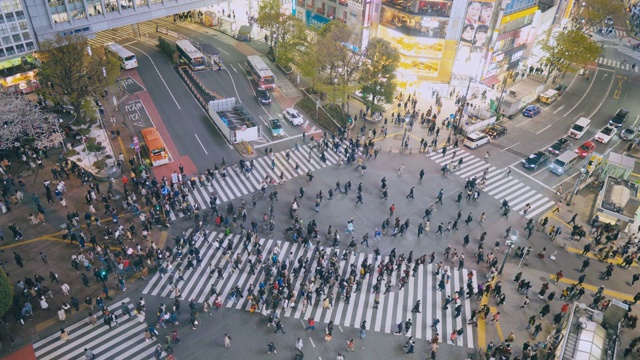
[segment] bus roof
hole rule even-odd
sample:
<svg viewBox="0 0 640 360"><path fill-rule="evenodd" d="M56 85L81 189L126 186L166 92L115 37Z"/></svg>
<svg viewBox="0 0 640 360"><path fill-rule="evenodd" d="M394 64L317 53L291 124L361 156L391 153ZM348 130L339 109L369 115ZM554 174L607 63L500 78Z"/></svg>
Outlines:
<svg viewBox="0 0 640 360"><path fill-rule="evenodd" d="M258 71L267 71L271 72L271 71L264 61L260 56L256 55L249 55L251 56L247 56L247 61L250 62L253 67Z"/></svg>
<svg viewBox="0 0 640 360"><path fill-rule="evenodd" d="M119 44L114 42L109 42L104 45L105 48L115 53L124 58L125 57L129 56L134 55L132 52L123 47Z"/></svg>
<svg viewBox="0 0 640 360"><path fill-rule="evenodd" d="M184 39L176 41L176 45L183 49L186 53L192 54L201 55L200 51L189 41Z"/></svg>
<svg viewBox="0 0 640 360"><path fill-rule="evenodd" d="M161 138L156 128L151 127L149 128L145 128L141 130L141 133L145 140L161 139Z"/></svg>

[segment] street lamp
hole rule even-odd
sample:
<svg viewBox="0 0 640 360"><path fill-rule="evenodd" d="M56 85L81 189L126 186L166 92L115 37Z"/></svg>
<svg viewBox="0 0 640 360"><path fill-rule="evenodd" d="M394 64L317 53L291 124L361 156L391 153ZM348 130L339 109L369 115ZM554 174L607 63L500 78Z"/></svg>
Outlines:
<svg viewBox="0 0 640 360"><path fill-rule="evenodd" d="M512 229L510 232L510 239L505 243L508 247L507 253L506 253L500 268L498 272L498 275L502 275L506 262L506 261L510 254L519 235L519 231L516 229Z"/></svg>
<svg viewBox="0 0 640 360"><path fill-rule="evenodd" d="M576 194L579 189L579 187L582 182L585 178L587 173L585 166L580 169L580 171L579 175L575 182L574 187L567 202L567 206L571 206L574 195Z"/></svg>

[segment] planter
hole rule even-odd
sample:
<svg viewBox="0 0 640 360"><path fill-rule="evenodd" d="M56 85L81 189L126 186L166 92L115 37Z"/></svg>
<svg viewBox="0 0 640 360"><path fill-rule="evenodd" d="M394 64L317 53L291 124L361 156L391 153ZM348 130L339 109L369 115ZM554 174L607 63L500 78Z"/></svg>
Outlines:
<svg viewBox="0 0 640 360"><path fill-rule="evenodd" d="M287 75L291 74L293 72L293 68L291 66L287 66L286 68L278 64L276 64L278 67L279 68Z"/></svg>

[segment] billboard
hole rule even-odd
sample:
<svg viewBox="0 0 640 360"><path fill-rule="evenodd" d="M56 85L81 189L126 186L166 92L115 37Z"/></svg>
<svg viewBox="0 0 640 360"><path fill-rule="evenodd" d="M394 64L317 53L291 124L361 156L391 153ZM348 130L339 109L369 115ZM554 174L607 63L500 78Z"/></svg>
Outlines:
<svg viewBox="0 0 640 360"><path fill-rule="evenodd" d="M495 2L491 1L468 1L464 24L458 46L452 71L454 76L465 78L472 77L477 79L482 68L487 47L487 40L494 10Z"/></svg>

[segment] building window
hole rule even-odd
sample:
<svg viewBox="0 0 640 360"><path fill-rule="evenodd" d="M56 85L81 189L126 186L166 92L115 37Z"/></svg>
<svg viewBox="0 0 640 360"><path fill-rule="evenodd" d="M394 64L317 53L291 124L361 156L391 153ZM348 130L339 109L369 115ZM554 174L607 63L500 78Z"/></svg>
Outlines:
<svg viewBox="0 0 640 360"><path fill-rule="evenodd" d="M0 9L3 13L14 12L12 11L22 10L22 6L20 2L20 0L7 0L5 1L1 1L0 4Z"/></svg>
<svg viewBox="0 0 640 360"><path fill-rule="evenodd" d="M27 50L25 50L25 46L23 44L19 44L17 45L16 46L17 52L19 53L23 53Z"/></svg>
<svg viewBox="0 0 640 360"><path fill-rule="evenodd" d="M19 21L18 24L21 31L28 30L28 25L26 21Z"/></svg>
<svg viewBox="0 0 640 360"><path fill-rule="evenodd" d="M13 46L8 46L10 47L5 48L5 50L7 54L7 56L11 56L15 54L16 54L16 52Z"/></svg>
<svg viewBox="0 0 640 360"><path fill-rule="evenodd" d="M136 6L138 7L147 6L147 0L136 0Z"/></svg>
<svg viewBox="0 0 640 360"><path fill-rule="evenodd" d="M67 13L66 10L64 12L60 12L52 14L52 18L55 24L56 23L64 23L69 21L69 18Z"/></svg>
<svg viewBox="0 0 640 360"><path fill-rule="evenodd" d="M6 21L10 23L16 21L15 17L13 13L6 13L5 15Z"/></svg>
<svg viewBox="0 0 640 360"><path fill-rule="evenodd" d="M1 14L0 15L0 24L4 24L5 22L4 16Z"/></svg>
<svg viewBox="0 0 640 360"><path fill-rule="evenodd" d="M106 0L108 1L105 1L106 10L105 8L106 13L114 12L118 10L118 4L116 0Z"/></svg>
<svg viewBox="0 0 640 360"><path fill-rule="evenodd" d="M24 11L16 11L15 14L17 19L20 20L24 20L25 18Z"/></svg>
<svg viewBox="0 0 640 360"><path fill-rule="evenodd" d="M0 25L0 36L3 35L7 35L9 33L8 30L7 26L5 25Z"/></svg>
<svg viewBox="0 0 640 360"><path fill-rule="evenodd" d="M21 38L20 34L13 34L12 37L14 43L20 43L22 42L22 38Z"/></svg>
<svg viewBox="0 0 640 360"><path fill-rule="evenodd" d="M30 40L32 39L31 34L31 33L27 31L22 33L22 36L24 40Z"/></svg>
<svg viewBox="0 0 640 360"><path fill-rule="evenodd" d="M162 0L150 0L149 3L152 4L162 3Z"/></svg>
<svg viewBox="0 0 640 360"><path fill-rule="evenodd" d="M27 42L26 45L28 51L32 51L35 50L35 44L32 42Z"/></svg>
<svg viewBox="0 0 640 360"><path fill-rule="evenodd" d="M12 44L11 39L11 37L9 36L3 36L2 39L2 44L5 45L10 45Z"/></svg>
<svg viewBox="0 0 640 360"><path fill-rule="evenodd" d="M416 36L438 38L445 38L449 20L436 17L432 17L412 15L384 6L381 8L380 24L384 26L395 30L410 36Z"/></svg>
<svg viewBox="0 0 640 360"><path fill-rule="evenodd" d="M68 1L69 7L69 11L70 9L72 19L77 19L86 18L86 14L82 0L70 0Z"/></svg>
<svg viewBox="0 0 640 360"><path fill-rule="evenodd" d="M515 13L532 7L537 5L537 0L512 0L508 2L507 3L505 7L504 14L507 15Z"/></svg>
<svg viewBox="0 0 640 360"><path fill-rule="evenodd" d="M9 26L9 31L10 33L14 33L18 32L18 24L16 23L10 23Z"/></svg>
<svg viewBox="0 0 640 360"><path fill-rule="evenodd" d="M0 47L0 58L7 56L5 54L5 53L4 49L1 49Z"/></svg>
<svg viewBox="0 0 640 360"><path fill-rule="evenodd" d="M91 16L101 15L103 12L102 4L101 4L100 0L86 0L87 4L90 17Z"/></svg>

